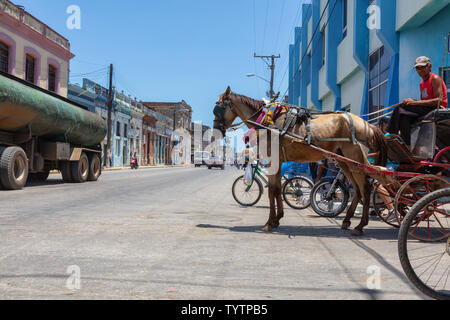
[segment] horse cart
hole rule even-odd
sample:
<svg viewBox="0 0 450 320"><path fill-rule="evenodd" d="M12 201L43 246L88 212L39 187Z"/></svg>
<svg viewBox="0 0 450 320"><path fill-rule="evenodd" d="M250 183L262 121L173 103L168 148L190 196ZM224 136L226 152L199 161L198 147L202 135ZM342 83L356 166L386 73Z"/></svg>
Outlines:
<svg viewBox="0 0 450 320"><path fill-rule="evenodd" d="M241 124L233 125L233 121L238 117L250 128L266 129L266 133L261 135L280 137L277 148L280 153L280 160L299 162L314 162L324 158L335 161L352 183L357 190L342 225L347 230L359 200L363 198L363 212L360 224L352 231L353 235L360 236L369 220L370 195L374 185L377 191L373 193L378 215L383 220L394 226L401 226L398 244L401 264L407 276L418 289L433 298L450 299L450 190L449 186L450 168L450 110L435 110L418 121L411 133L411 148L406 147L401 138L395 135L384 137L380 129L370 125L360 117L344 112L336 112L312 114L304 108L287 106L282 106L281 116L267 123L263 121L267 107L264 103L232 92L229 86L218 100L214 109L214 128L219 130L224 134L227 129ZM269 192L270 208L268 221L262 230L270 231L279 226L280 220L284 215L281 197L280 172L270 177ZM384 164L387 158L396 161L399 166L395 169L370 164L366 156L370 152L364 148L370 148L377 155L375 164ZM383 206L395 209L395 224L387 218ZM375 113L381 113L384 109Z"/></svg>
<svg viewBox="0 0 450 320"><path fill-rule="evenodd" d="M420 290L428 296L438 299L450 299L450 140L450 110L436 110L417 122L412 130L412 141L411 151L398 135L391 135L386 137L388 157L399 165L395 171L388 168L355 161L338 154L320 148L308 143L308 147L322 153L328 159L334 161L339 165L344 163L354 171L363 172L371 177L373 188L378 191L372 193L374 209L382 221L400 229L398 245L401 264L410 281ZM395 221L388 220L387 208L391 204L395 209ZM380 193L390 199L390 203L383 202Z"/></svg>
<svg viewBox="0 0 450 320"><path fill-rule="evenodd" d="M398 168L394 171L382 167L359 163L328 151L312 146L324 153L327 158L340 162L345 162L355 170L362 170L374 179L373 184L378 192L372 193L374 206L378 216L385 222L395 227L400 227L398 246L400 261L405 273L412 283L421 291L427 295L436 299L450 299L450 142L450 110L436 110L419 120L415 125L412 131L412 142L411 150L407 148L400 137L393 135L386 137L388 150L388 157L398 163ZM383 202L379 196L381 192L387 192L395 210L396 218L394 222L387 220L387 204Z"/></svg>

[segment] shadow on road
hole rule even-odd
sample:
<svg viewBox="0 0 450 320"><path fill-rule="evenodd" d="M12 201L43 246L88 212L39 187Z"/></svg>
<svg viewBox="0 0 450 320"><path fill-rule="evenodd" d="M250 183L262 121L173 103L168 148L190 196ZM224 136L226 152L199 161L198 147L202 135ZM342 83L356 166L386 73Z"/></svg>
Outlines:
<svg viewBox="0 0 450 320"><path fill-rule="evenodd" d="M391 228L382 229L380 228L366 228L362 237L353 237L351 234L351 230L343 230L335 226L281 226L272 231L268 234L283 235L291 237L307 237L330 238L348 238L364 240L374 239L381 240L389 240L398 241L398 230ZM223 226L207 224L198 224L197 228L216 229L225 229L233 232L250 233L264 233L260 230L264 227L262 225L256 226Z"/></svg>

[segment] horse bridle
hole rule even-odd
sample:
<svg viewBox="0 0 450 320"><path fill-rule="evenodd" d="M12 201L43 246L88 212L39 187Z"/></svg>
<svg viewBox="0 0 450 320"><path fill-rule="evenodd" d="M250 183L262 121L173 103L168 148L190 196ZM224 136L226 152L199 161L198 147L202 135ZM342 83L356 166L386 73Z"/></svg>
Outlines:
<svg viewBox="0 0 450 320"><path fill-rule="evenodd" d="M216 118L214 120L214 128L216 128L223 132L227 131L226 130L225 125L225 113L227 108L230 107L230 110L235 113L234 107L230 98L225 98L220 102L216 102L216 105L213 112Z"/></svg>
<svg viewBox="0 0 450 320"><path fill-rule="evenodd" d="M234 106L230 98L224 98L221 103L220 101L216 102L216 105L213 112L216 117L214 121L215 124L214 127L222 131L222 132L226 132L227 128L225 128L225 118L224 116L227 108L229 107L231 111L235 114L237 114L235 110ZM260 108L252 115L247 119L239 123L230 126L228 129L233 128L240 126L245 123L256 115L259 114L264 107L262 103L260 101Z"/></svg>

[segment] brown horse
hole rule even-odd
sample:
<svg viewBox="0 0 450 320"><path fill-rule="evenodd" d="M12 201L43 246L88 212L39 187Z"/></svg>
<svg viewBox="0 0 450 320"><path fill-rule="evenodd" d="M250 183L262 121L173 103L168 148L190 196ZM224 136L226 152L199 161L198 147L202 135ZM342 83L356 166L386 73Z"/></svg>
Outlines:
<svg viewBox="0 0 450 320"><path fill-rule="evenodd" d="M376 164L385 165L387 157L386 143L382 132L376 127L369 124L358 116L341 112L319 114L316 118L311 120L310 125L312 138L311 143L325 150L336 153L361 163L368 163L365 152L361 149L362 144L378 154ZM279 157L278 162L270 164L276 168L276 173L269 176L269 192L270 212L268 221L262 230L266 232L278 227L284 215L281 193L281 162L300 162L307 163L316 162L325 158L323 154L304 143L285 135L279 140L278 151L276 146L271 147L268 142L268 153L278 152ZM238 116L250 128L254 126L247 121L255 122L261 111L261 102L232 92L229 86L225 93L221 95L214 111L215 117L214 128L220 130L224 136L226 131L230 127ZM365 173L353 171L346 162L338 162L339 166L355 188L355 195L342 225L342 229L348 229L358 203L361 198L363 199L363 214L360 224L353 230L352 235L359 236L363 234L363 228L369 223L369 213L371 186ZM350 138L352 127L349 117L352 118L355 136L358 143L354 144L350 141L323 141L320 139L331 138ZM306 124L297 124L289 131L300 136L306 136ZM285 113L280 115L275 124L280 129L283 125L286 115Z"/></svg>

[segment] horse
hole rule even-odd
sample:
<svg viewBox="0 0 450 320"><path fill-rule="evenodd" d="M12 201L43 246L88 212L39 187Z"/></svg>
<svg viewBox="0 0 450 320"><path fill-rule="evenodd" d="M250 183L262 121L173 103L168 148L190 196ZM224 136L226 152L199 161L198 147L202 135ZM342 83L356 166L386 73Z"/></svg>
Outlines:
<svg viewBox="0 0 450 320"><path fill-rule="evenodd" d="M311 143L318 147L358 162L368 164L366 153L360 145L364 145L378 155L375 164L385 166L387 158L387 147L384 135L379 128L368 123L358 116L350 113L338 112L330 112L317 115L310 120ZM269 198L270 206L269 219L261 231L268 232L279 227L280 221L284 216L283 204L281 194L281 162L299 162L308 163L320 161L326 158L324 154L305 143L292 138L288 135L282 135L279 141L278 152L279 156L278 163L271 163L279 167L276 173L269 175ZM227 130L232 127L236 118L240 118L249 129L254 127L249 121L255 122L262 110L262 102L245 96L233 93L229 86L219 98L214 109L214 129L219 130L224 137ZM363 199L363 212L360 224L354 228L351 235L358 236L363 235L363 228L368 225L369 219L370 196L372 188L366 173L360 170L354 171L346 162L336 161L354 187L355 195L342 224L342 229L349 229L351 225L351 219L360 200ZM306 125L298 123L288 131L303 137L307 134ZM282 128L287 113L282 113L276 120L275 127ZM352 128L357 143L344 139L327 140L327 138L348 138L352 136Z"/></svg>

